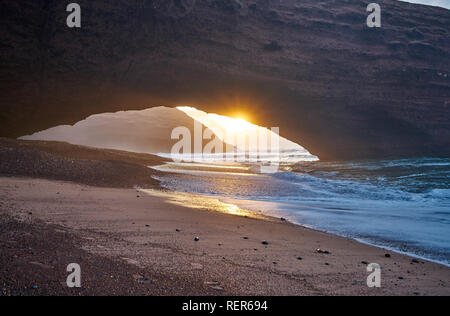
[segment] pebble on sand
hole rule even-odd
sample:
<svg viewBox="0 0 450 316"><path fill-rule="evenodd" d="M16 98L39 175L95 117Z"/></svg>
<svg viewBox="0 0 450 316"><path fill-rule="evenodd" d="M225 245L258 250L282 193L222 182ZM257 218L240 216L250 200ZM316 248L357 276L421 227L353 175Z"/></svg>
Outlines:
<svg viewBox="0 0 450 316"><path fill-rule="evenodd" d="M151 280L147 278L144 277L140 278L136 281L139 283L145 285L151 285L153 284L152 280Z"/></svg>
<svg viewBox="0 0 450 316"><path fill-rule="evenodd" d="M218 285L213 285L209 286L211 289L219 291L223 291L224 289L222 286Z"/></svg>
<svg viewBox="0 0 450 316"><path fill-rule="evenodd" d="M191 263L192 268L195 270L203 270L203 265L196 263Z"/></svg>
<svg viewBox="0 0 450 316"><path fill-rule="evenodd" d="M194 240L196 242L200 241L200 238L199 237L195 237Z"/></svg>
<svg viewBox="0 0 450 316"><path fill-rule="evenodd" d="M329 251L325 250L323 250L319 248L319 249L316 250L317 253L322 254L331 254Z"/></svg>
<svg viewBox="0 0 450 316"><path fill-rule="evenodd" d="M269 242L267 241L262 241L262 244L265 245L269 245Z"/></svg>
<svg viewBox="0 0 450 316"><path fill-rule="evenodd" d="M391 258L391 255L389 254L385 254L386 259L387 258Z"/></svg>
<svg viewBox="0 0 450 316"><path fill-rule="evenodd" d="M33 262L28 262L32 265L39 267L43 269L50 270L54 268L52 266L41 263L40 262L32 261Z"/></svg>

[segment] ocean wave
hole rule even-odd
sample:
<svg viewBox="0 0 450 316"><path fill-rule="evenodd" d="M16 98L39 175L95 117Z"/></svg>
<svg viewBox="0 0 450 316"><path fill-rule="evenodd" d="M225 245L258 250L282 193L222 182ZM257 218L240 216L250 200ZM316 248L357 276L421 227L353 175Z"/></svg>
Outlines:
<svg viewBox="0 0 450 316"><path fill-rule="evenodd" d="M282 216L297 224L344 236L367 241L373 244L411 253L444 263L450 263L450 174L447 160L426 158L409 160L358 162L312 162L290 165L277 173L269 175L257 175L250 177L239 174L230 174L226 169L222 172L170 174L160 177L163 186L173 190L208 195L216 198L233 199L234 203L250 210L259 211L266 215Z"/></svg>

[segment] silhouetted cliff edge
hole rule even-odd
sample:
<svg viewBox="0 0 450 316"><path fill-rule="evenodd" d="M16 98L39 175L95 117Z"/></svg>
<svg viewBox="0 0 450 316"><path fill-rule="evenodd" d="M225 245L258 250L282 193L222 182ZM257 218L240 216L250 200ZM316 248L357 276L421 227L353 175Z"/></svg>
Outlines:
<svg viewBox="0 0 450 316"><path fill-rule="evenodd" d="M378 1L382 8L382 29L369 29L366 25L366 7L369 1L353 0L248 0L114 0L78 1L82 8L82 29L69 29L66 25L66 1L52 0L41 1L23 0L19 1L3 1L1 11L0 136L15 137L63 124L72 124L91 114L161 105L193 105L202 110L228 115L238 108L247 111L253 122L265 126L280 126L282 135L296 141L323 159L346 159L394 156L450 156L450 10L410 4L397 1Z"/></svg>

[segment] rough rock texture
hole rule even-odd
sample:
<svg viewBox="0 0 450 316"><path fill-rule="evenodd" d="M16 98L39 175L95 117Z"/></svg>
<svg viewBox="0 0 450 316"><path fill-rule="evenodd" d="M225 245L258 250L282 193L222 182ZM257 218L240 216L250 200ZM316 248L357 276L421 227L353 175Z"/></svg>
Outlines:
<svg viewBox="0 0 450 316"><path fill-rule="evenodd" d="M57 125L74 123L91 114L128 109L143 109L150 106L190 104L207 111L226 115L243 108L255 123L266 126L280 126L282 135L299 143L323 159L340 159L397 156L450 155L450 30L450 10L410 4L392 0L378 1L382 7L382 29L370 29L365 25L367 1L355 0L196 0L118 0L78 1L82 8L82 29L70 29L65 27L67 2L54 0L3 1L1 11L0 136L20 136Z"/></svg>

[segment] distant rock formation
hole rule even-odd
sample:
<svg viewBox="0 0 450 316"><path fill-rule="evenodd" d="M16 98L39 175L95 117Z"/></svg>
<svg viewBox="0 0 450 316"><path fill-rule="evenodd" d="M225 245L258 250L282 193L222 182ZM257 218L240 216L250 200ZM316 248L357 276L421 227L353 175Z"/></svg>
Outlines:
<svg viewBox="0 0 450 316"><path fill-rule="evenodd" d="M176 151L179 157L201 159L199 154L205 153L204 160L224 158L223 153L235 155L239 152L241 157L252 156L253 161L269 161L294 162L318 159L301 146L277 135L269 130L259 127L247 122L243 125L239 122L227 117L227 121L215 120L218 115L205 113L192 108L185 109L162 107L155 107L140 111L123 111L93 115L73 125L64 125L55 127L26 136L20 137L21 140L32 140L66 142L72 144L100 148L151 154L165 154L164 157L170 157L174 145L180 141L184 142L186 138L191 140L190 148L183 147L182 152ZM190 136L176 134L172 140L172 133L178 128L188 128ZM222 148L222 152L217 152L213 145L219 144ZM233 121L240 126L230 126ZM197 140L202 147L196 148ZM254 144L249 140L254 135ZM274 147L270 143L276 139ZM205 133L208 128L212 133ZM239 143L239 137L244 142ZM249 158L244 161L250 161L250 157ZM210 147L206 146L211 142Z"/></svg>
<svg viewBox="0 0 450 316"><path fill-rule="evenodd" d="M170 153L173 144L179 140L171 140L171 131L177 127L186 127L193 131L194 127L194 120L182 112L173 108L159 107L149 109L140 111L124 111L113 113L107 113L90 116L86 119L79 122L72 126L65 125L52 128L28 136L20 137L24 140L39 140L67 142L73 144L93 147L152 154L159 153Z"/></svg>

